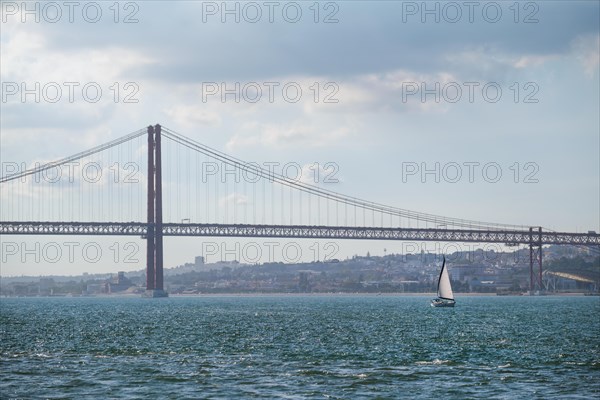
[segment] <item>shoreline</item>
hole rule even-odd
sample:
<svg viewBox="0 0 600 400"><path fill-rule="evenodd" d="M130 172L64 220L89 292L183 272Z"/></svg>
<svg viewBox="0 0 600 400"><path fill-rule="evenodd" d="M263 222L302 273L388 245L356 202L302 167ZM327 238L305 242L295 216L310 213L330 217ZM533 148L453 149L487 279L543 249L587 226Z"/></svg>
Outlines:
<svg viewBox="0 0 600 400"><path fill-rule="evenodd" d="M288 293L283 292L279 293L209 293L187 294L169 294L169 298L191 298L202 297L206 298L227 297L414 297L435 298L437 293L331 293ZM575 292L551 293L540 295L516 294L498 295L495 293L456 293L456 299L470 297L598 297L598 294L590 295L585 293ZM32 296L0 296L0 299L21 298L123 298L144 298L139 294L124 294L77 295Z"/></svg>

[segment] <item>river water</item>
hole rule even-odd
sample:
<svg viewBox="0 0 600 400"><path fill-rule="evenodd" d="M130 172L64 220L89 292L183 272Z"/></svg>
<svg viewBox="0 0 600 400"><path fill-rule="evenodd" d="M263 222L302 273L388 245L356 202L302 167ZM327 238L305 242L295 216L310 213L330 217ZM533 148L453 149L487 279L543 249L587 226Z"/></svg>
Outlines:
<svg viewBox="0 0 600 400"><path fill-rule="evenodd" d="M427 297L396 296L279 296L186 297L161 299L123 298L25 298L0 300L0 397L8 399L155 398L189 399L204 398L305 398L356 399L360 398L453 399L482 398L511 399L581 399L600 398L600 297L458 297L456 308L431 308Z"/></svg>

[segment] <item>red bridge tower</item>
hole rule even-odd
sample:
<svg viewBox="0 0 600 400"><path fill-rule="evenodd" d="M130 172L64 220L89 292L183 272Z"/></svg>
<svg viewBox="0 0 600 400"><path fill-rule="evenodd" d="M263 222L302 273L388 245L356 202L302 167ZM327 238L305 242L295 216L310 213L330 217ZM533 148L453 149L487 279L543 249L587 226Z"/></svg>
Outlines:
<svg viewBox="0 0 600 400"><path fill-rule="evenodd" d="M162 221L162 180L161 157L161 127L158 123L157 125L148 127L148 181L147 214L148 232L146 237L147 243L146 294L147 297L167 297L168 293L164 290L163 277L163 244Z"/></svg>

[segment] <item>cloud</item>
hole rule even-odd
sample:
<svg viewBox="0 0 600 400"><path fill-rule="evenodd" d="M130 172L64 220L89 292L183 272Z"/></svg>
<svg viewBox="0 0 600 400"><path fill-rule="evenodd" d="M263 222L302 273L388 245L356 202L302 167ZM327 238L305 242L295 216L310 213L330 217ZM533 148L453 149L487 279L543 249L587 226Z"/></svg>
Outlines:
<svg viewBox="0 0 600 400"><path fill-rule="evenodd" d="M108 4L104 7L105 16L99 24L89 24L79 18L75 23L62 22L57 24L21 24L17 15L3 25L3 48L14 37L21 35L18 46L36 64L35 58L43 60L35 51L43 42L43 48L54 53L67 51L75 62L79 56L94 49L104 54L117 44L129 53L120 56L140 61L130 65L128 71L137 78L144 77L151 81L192 83L202 80L262 79L270 76L300 74L350 76L384 71L391 68L425 71L444 69L448 54L493 45L499 52L514 53L517 60L522 56L555 54L568 49L570 41L579 35L597 31L598 2L580 2L576 5L564 2L547 2L540 6L536 16L541 21L535 24L515 23L508 3L503 4L503 19L497 24L486 23L481 17L481 7L477 7L475 24L468 21L466 8L462 5L463 17L459 23L421 23L421 16L415 15L403 24L403 2L380 2L375 6L365 2L343 2L338 4L340 24L315 24L308 3L302 5L304 18L297 24L285 23L278 12L276 23L238 23L221 23L221 15L212 16L209 23L202 23L202 3L175 2L166 7L160 2L141 2L136 16L140 23L132 24L113 23ZM143 64L143 59L160 53L160 59L150 64ZM121 59L110 56L110 60L118 64ZM266 9L259 4L266 18Z"/></svg>
<svg viewBox="0 0 600 400"><path fill-rule="evenodd" d="M43 31L15 30L2 40L2 81L49 82L77 82L81 84L88 82L96 82L109 85L124 78L125 72L134 66L146 66L155 62L152 58L145 54L122 45L112 45L101 48L91 48L87 47L71 49L50 47L48 38Z"/></svg>
<svg viewBox="0 0 600 400"><path fill-rule="evenodd" d="M600 35L586 35L577 37L573 42L572 45L573 52L576 58L581 64L587 76L592 77L598 74L600 62Z"/></svg>
<svg viewBox="0 0 600 400"><path fill-rule="evenodd" d="M205 109L206 107L191 105L178 105L164 110L164 111L171 119L177 123L188 127L192 127L200 125L205 126L218 126L221 122L221 116L216 112Z"/></svg>
<svg viewBox="0 0 600 400"><path fill-rule="evenodd" d="M330 129L318 128L313 124L305 123L297 121L290 123L272 124L274 123L260 123L255 121L244 125L245 132L236 134L232 136L226 145L227 149L231 151L241 147L256 146L264 146L274 148L291 148L299 146L306 147L319 147L328 145L336 142L348 136L353 130L349 127L344 126Z"/></svg>
<svg viewBox="0 0 600 400"><path fill-rule="evenodd" d="M558 55L525 55L518 58L513 64L514 68L520 69L532 67L538 67L543 65L548 62L558 59Z"/></svg>
<svg viewBox="0 0 600 400"><path fill-rule="evenodd" d="M85 47L63 48L52 46L50 42L52 35L45 32L42 23L23 28L16 24L2 25L0 78L3 85L2 114L2 145L12 143L12 136L33 137L40 144L52 140L57 141L62 139L80 144L82 137L91 132L98 135L85 142L89 144L97 144L105 139L109 127L118 130L115 118L118 114L131 122L143 103L144 84L131 79L127 71L134 66L146 66L154 62L152 58L135 49L127 48L126 44L113 45L102 48ZM3 91L9 86L17 92L9 95ZM45 146L40 145L39 149L44 150Z"/></svg>

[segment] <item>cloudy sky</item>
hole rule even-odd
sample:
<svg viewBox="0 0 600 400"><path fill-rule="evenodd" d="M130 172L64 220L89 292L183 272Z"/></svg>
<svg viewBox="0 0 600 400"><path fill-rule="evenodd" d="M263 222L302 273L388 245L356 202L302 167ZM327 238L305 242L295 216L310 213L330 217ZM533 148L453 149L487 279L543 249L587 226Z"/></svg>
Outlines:
<svg viewBox="0 0 600 400"><path fill-rule="evenodd" d="M3 1L0 46L2 93L0 151L4 176L7 164L59 159L156 123L245 161L336 165L339 183L329 183L327 189L397 207L446 216L571 231L600 230L599 3L594 1L508 2L428 2L360 1L322 2L205 2L195 1L79 2L71 8L63 3L27 3ZM167 266L188 262L197 254L198 240L167 241ZM3 259L2 274L44 273L44 263L22 263L16 257ZM339 258L365 252L396 251L395 244L340 244ZM120 269L112 265L84 267L90 271ZM62 267L65 273L75 273L80 268L72 264ZM437 169L438 173L421 174L423 169ZM21 243L22 237L2 240ZM468 164L475 166L470 180ZM463 174L456 179L457 164Z"/></svg>

